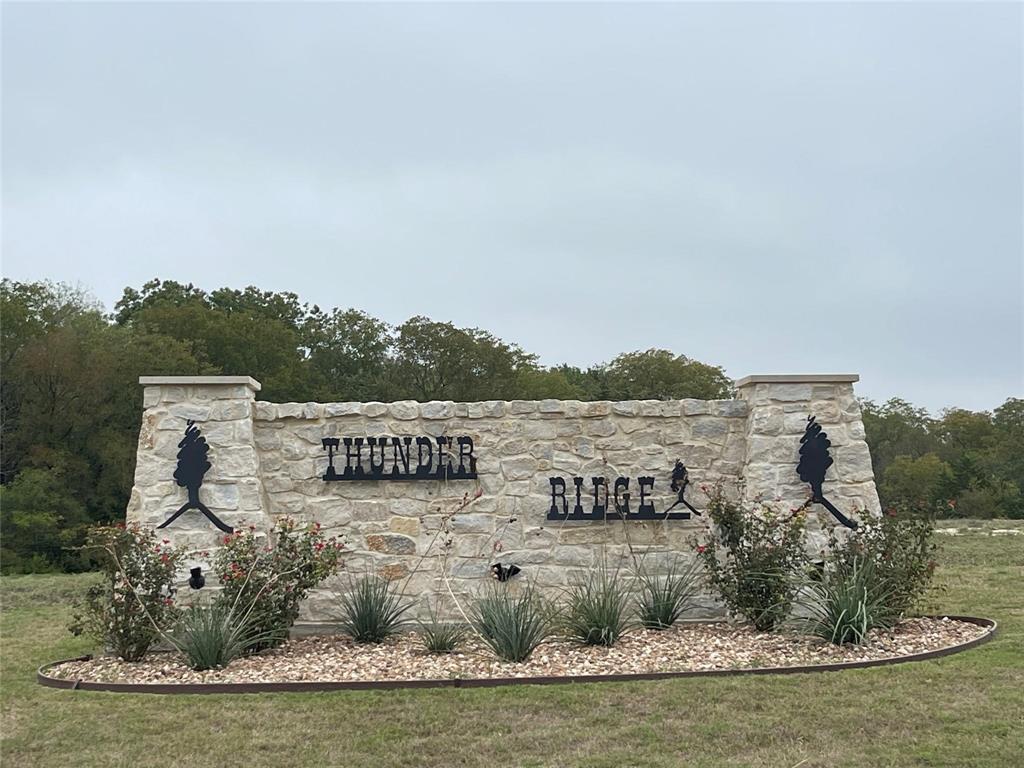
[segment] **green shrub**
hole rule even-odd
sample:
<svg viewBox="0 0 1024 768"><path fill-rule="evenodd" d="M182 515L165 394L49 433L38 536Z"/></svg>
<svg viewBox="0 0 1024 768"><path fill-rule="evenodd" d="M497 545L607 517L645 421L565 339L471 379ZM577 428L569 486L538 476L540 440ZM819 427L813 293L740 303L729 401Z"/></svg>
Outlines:
<svg viewBox="0 0 1024 768"><path fill-rule="evenodd" d="M411 607L411 603L404 601L401 595L397 593L392 583L376 575L366 575L352 583L348 591L338 596L341 612L339 623L344 632L360 643L380 643L400 630L406 622L404 616Z"/></svg>
<svg viewBox="0 0 1024 768"><path fill-rule="evenodd" d="M870 563L879 580L887 585L886 595L887 611L892 617L901 617L918 606L928 591L934 574L937 545L934 540L934 523L930 517L910 514L905 511L891 510L881 517L865 520L857 530L844 535L842 539L831 536L829 561L835 566L849 568L856 561L866 561Z"/></svg>
<svg viewBox="0 0 1024 768"><path fill-rule="evenodd" d="M474 627L485 642L498 657L506 661L519 662L527 660L536 648L553 633L553 612L532 585L521 586L514 592L506 585L495 585L484 595L476 599L471 608L471 617Z"/></svg>
<svg viewBox="0 0 1024 768"><path fill-rule="evenodd" d="M563 616L564 627L569 636L585 644L612 646L628 628L631 617L631 591L619 577L619 569L612 571L603 562L599 567L588 571L569 586L567 593L567 600Z"/></svg>
<svg viewBox="0 0 1024 768"><path fill-rule="evenodd" d="M192 605L183 614L171 638L172 645L185 656L188 667L198 671L222 668L241 655L250 647L264 640L261 636L251 613L233 608L216 601L208 606Z"/></svg>
<svg viewBox="0 0 1024 768"><path fill-rule="evenodd" d="M86 548L95 554L104 574L102 582L87 591L84 601L77 605L74 619L69 628L74 634L87 634L111 649L119 657L126 661L140 661L156 640L176 622L178 611L174 603L176 575L184 555L170 546L168 540L159 540L153 530L145 530L134 523L126 527L122 525L93 527L87 533Z"/></svg>
<svg viewBox="0 0 1024 768"><path fill-rule="evenodd" d="M660 630L670 628L692 604L700 589L699 562L694 561L684 565L675 560L666 573L659 575L652 574L645 568L638 569L637 576L639 587L636 599L636 608L641 625L649 629Z"/></svg>
<svg viewBox="0 0 1024 768"><path fill-rule="evenodd" d="M418 622L420 638L428 652L437 654L454 652L465 640L468 630L465 624L439 620L437 611L434 606L428 604L428 615L427 620Z"/></svg>
<svg viewBox="0 0 1024 768"><path fill-rule="evenodd" d="M711 584L722 598L731 614L745 618L759 631L769 631L777 627L788 615L796 589L795 575L801 572L806 562L804 547L804 513L800 509L783 515L764 504L746 512L738 503L726 499L721 488L717 487L710 492L707 513L714 526L709 543L698 547L698 557L704 566Z"/></svg>
<svg viewBox="0 0 1024 768"><path fill-rule="evenodd" d="M797 626L809 633L835 644L863 643L871 629L892 627L894 618L890 609L891 589L869 558L854 557L848 561L841 561L825 568L818 578L802 582L797 602L804 615L796 620Z"/></svg>
<svg viewBox="0 0 1024 768"><path fill-rule="evenodd" d="M339 562L341 546L334 538L326 538L318 523L300 529L294 520L284 518L277 521L269 539L257 534L254 528L239 529L223 538L223 545L216 553L213 564L214 571L223 588L215 600L223 606L249 606L256 635L260 639L249 646L246 651L253 652L275 646L287 639L289 630L297 618L300 604L310 591L336 572Z"/></svg>

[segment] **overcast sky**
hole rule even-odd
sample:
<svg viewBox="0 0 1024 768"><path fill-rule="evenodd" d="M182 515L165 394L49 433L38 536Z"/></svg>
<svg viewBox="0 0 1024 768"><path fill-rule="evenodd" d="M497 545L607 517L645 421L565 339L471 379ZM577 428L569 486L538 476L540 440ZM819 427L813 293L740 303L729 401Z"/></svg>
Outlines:
<svg viewBox="0 0 1024 768"><path fill-rule="evenodd" d="M81 282L110 308L125 288L158 276L201 285L289 290L324 307L355 306L395 324L415 314L487 329L540 355L542 363L591 364L630 350L659 346L725 367L728 373L859 372L858 393L878 399L897 395L934 410L951 405L987 409L1024 392L1024 248L1022 240L1022 6L1018 4L557 5L3 4L3 276Z"/></svg>

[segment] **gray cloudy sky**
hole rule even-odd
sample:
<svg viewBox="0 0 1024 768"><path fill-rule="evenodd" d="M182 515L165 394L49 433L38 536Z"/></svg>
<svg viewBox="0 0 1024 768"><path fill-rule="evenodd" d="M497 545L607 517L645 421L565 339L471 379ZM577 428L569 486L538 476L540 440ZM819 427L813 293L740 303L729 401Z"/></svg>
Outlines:
<svg viewBox="0 0 1024 768"><path fill-rule="evenodd" d="M858 391L875 399L898 395L933 409L951 405L988 409L1024 391L1022 200L1022 6L1018 4L555 5L3 4L3 274L10 278L80 281L110 307L124 288L157 276L200 284L290 290L322 306L355 306L394 323L416 314L485 328L540 355L543 363L589 364L637 348L664 347L725 367L729 374L854 371L863 375Z"/></svg>

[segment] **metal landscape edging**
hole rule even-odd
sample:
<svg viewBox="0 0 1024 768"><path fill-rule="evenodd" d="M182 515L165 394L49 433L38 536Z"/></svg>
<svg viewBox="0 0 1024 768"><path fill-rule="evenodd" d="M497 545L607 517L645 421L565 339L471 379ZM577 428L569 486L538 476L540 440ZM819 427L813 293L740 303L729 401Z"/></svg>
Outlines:
<svg viewBox="0 0 1024 768"><path fill-rule="evenodd" d="M170 694L233 694L287 692L321 692L343 690L376 690L430 688L477 688L516 685L541 685L676 679L676 678L808 673L860 669L934 659L968 650L990 640L996 635L998 624L993 619L966 616L944 615L923 618L945 618L988 628L987 633L966 642L920 653L863 661L781 667L763 667L740 669L691 670L671 672L489 678L416 679L368 681L314 681L243 683L113 683L53 677L46 672L61 663L91 660L89 655L55 661L37 668L37 682L43 686L62 689L127 693Z"/></svg>

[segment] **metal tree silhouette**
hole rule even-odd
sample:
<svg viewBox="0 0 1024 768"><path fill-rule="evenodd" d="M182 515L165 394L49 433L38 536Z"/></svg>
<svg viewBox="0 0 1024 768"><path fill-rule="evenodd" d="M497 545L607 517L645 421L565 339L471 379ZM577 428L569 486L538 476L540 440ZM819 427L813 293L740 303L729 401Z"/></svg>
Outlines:
<svg viewBox="0 0 1024 768"><path fill-rule="evenodd" d="M804 434L801 438L799 452L800 458L797 468L797 472L801 480L810 484L812 491L812 502L819 503L827 509L842 525L855 530L859 525L845 516L829 501L824 497L823 488L826 471L834 462L829 452L831 444L821 426L817 424L814 416L808 416L808 423Z"/></svg>
<svg viewBox="0 0 1024 768"><path fill-rule="evenodd" d="M219 529L227 533L233 533L233 528L225 524L200 501L199 492L205 473L212 467L208 460L209 446L192 420L188 420L184 437L179 443L177 456L178 462L173 477L178 485L187 489L188 499L174 514L157 528L165 528L189 509L195 509L201 512Z"/></svg>
<svg viewBox="0 0 1024 768"><path fill-rule="evenodd" d="M682 504L693 513L699 516L702 514L692 506L685 498L686 489L689 483L689 478L688 471L684 464L678 459L672 471L670 489L677 494L677 500L665 510L665 515L672 511L677 505Z"/></svg>

